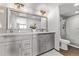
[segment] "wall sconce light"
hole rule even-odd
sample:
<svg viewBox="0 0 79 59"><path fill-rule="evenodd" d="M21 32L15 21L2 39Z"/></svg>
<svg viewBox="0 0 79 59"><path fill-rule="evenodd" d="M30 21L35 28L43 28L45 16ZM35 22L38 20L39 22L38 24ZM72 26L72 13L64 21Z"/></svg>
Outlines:
<svg viewBox="0 0 79 59"><path fill-rule="evenodd" d="M20 8L24 7L24 4L18 3L14 3L14 5L15 5L17 9L22 9Z"/></svg>
<svg viewBox="0 0 79 59"><path fill-rule="evenodd" d="M46 14L46 11L42 10L40 10L40 12L42 15Z"/></svg>

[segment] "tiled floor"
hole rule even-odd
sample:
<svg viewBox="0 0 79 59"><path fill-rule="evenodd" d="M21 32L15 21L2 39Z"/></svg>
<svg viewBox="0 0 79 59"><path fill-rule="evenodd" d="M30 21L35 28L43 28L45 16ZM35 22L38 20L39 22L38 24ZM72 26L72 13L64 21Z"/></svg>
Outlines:
<svg viewBox="0 0 79 59"><path fill-rule="evenodd" d="M55 50L51 50L53 51L50 51L44 54L40 55L41 56L64 56Z"/></svg>

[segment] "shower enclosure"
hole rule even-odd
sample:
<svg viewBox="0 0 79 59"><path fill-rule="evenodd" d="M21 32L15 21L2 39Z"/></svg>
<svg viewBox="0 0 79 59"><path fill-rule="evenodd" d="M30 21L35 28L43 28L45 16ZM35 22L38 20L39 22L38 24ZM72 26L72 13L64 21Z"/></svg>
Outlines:
<svg viewBox="0 0 79 59"><path fill-rule="evenodd" d="M66 39L66 20L64 19L62 18L64 17L60 17L60 31L61 37L62 39Z"/></svg>
<svg viewBox="0 0 79 59"><path fill-rule="evenodd" d="M63 39L65 39L70 41L70 44L69 45L74 47L79 48L79 15L75 15L77 16L72 16L68 18L64 19L61 17L61 19L60 23L61 23L60 25L61 29L60 27L61 37Z"/></svg>

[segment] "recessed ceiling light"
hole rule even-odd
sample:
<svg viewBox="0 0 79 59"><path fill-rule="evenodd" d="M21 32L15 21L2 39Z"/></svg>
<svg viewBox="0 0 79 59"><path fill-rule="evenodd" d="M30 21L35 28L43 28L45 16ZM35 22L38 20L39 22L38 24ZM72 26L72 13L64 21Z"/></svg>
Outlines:
<svg viewBox="0 0 79 59"><path fill-rule="evenodd" d="M79 11L75 11L76 14L79 13Z"/></svg>
<svg viewBox="0 0 79 59"><path fill-rule="evenodd" d="M79 5L78 3L75 3L74 6L75 7Z"/></svg>

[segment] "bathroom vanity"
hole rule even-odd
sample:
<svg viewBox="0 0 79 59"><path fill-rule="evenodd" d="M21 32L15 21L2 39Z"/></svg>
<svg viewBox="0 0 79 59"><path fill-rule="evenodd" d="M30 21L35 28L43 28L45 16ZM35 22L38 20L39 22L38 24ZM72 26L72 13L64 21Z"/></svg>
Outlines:
<svg viewBox="0 0 79 59"><path fill-rule="evenodd" d="M6 33L0 34L0 57L1 55L4 56L32 56L41 54L50 50L54 48L54 37L55 33L54 32L50 33L52 32L37 32L39 33L36 32L34 33Z"/></svg>
<svg viewBox="0 0 79 59"><path fill-rule="evenodd" d="M2 18L0 20L1 24L0 22L0 57L1 55L4 56L32 56L41 54L50 50L54 48L54 41L55 33L53 32L48 32L48 26L47 17L34 14L30 14L25 12L18 11L8 8L3 8L3 9L5 12L1 13L0 14ZM1 10L2 8L0 8ZM35 25L37 26L34 26Z"/></svg>

